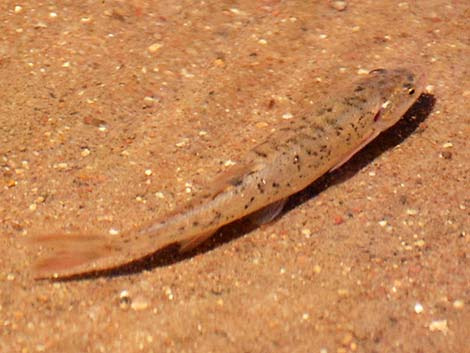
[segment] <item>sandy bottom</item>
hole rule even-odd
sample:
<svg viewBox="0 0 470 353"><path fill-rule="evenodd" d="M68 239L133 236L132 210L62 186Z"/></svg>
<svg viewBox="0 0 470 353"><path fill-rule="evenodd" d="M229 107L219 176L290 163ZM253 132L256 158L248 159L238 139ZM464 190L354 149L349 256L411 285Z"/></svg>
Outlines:
<svg viewBox="0 0 470 353"><path fill-rule="evenodd" d="M470 118L469 6L467 1L350 1L342 11L342 1L191 1L157 0L40 2L7 0L0 3L0 334L1 352L308 352L327 353L360 352L467 352L470 333ZM60 282L34 280L29 268L40 253L23 242L31 235L57 231L106 234L125 231L166 213L190 198L224 168L269 135L284 118L315 106L321 93L330 92L373 68L394 66L411 62L425 67L428 75L427 91L402 121L337 171L291 199L285 213L271 224L248 230L238 226L228 227L192 254L182 257L171 251L112 274Z"/></svg>

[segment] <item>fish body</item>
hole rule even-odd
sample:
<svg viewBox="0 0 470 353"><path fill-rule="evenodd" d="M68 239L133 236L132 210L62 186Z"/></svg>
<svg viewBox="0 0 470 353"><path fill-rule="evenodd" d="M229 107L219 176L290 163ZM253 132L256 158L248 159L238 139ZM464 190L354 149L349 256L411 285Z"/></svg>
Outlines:
<svg viewBox="0 0 470 353"><path fill-rule="evenodd" d="M380 133L396 123L424 90L424 74L420 68L373 69L368 75L325 99L313 109L306 111L287 122L260 144L250 150L240 162L221 174L194 200L169 214L150 223L117 236L94 236L57 234L36 237L34 242L53 249L49 256L39 260L35 265L36 277L64 277L118 267L146 256L170 244L179 243L182 250L191 249L209 237L224 225L251 214L270 219L280 211L285 198L303 189L324 174L340 166Z"/></svg>

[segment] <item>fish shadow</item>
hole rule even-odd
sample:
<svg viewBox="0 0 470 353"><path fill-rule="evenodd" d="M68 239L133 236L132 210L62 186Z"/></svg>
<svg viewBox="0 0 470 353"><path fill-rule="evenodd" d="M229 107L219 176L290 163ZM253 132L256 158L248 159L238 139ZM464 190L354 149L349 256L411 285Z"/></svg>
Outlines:
<svg viewBox="0 0 470 353"><path fill-rule="evenodd" d="M290 197L281 213L276 217L274 221L333 185L338 184L350 178L387 150L401 143L414 133L421 134L424 130L422 124L429 116L437 100L432 94L422 94L406 113L402 119L361 150L339 169L331 173L326 174L318 179L306 188ZM143 271L150 271L156 268L169 266L190 259L199 254L205 253L243 236L260 226L245 217L221 228L215 235L192 251L180 253L176 244L168 246L142 258L116 268L71 276L53 280L64 282L83 279L91 279L99 277L119 277L139 273Z"/></svg>

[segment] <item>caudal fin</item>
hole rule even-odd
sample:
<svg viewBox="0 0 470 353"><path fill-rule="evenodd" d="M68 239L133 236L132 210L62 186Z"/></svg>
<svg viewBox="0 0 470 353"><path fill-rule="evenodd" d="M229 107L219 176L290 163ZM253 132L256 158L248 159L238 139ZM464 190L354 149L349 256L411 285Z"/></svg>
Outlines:
<svg viewBox="0 0 470 353"><path fill-rule="evenodd" d="M108 239L102 236L79 235L57 234L52 235L38 236L30 239L30 243L39 247L43 252L40 259L33 265L33 273L36 278L46 278L58 276L61 277L90 272L103 269L102 260L109 257L113 254L113 250Z"/></svg>

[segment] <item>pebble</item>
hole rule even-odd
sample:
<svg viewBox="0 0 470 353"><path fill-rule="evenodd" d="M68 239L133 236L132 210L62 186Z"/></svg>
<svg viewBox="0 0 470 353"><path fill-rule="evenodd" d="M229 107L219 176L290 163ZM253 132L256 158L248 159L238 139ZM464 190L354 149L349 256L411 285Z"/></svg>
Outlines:
<svg viewBox="0 0 470 353"><path fill-rule="evenodd" d="M448 331L447 320L443 319L444 320L433 320L429 325L429 327L430 331L434 332L435 331L439 331L446 335Z"/></svg>
<svg viewBox="0 0 470 353"><path fill-rule="evenodd" d="M425 90L427 93L431 94L433 93L435 88L434 85L426 85Z"/></svg>
<svg viewBox="0 0 470 353"><path fill-rule="evenodd" d="M406 212L407 215L414 216L418 214L418 211L414 209L407 209Z"/></svg>
<svg viewBox="0 0 470 353"><path fill-rule="evenodd" d="M21 11L23 10L22 6L18 5L17 4L14 8L14 12L17 13L23 12Z"/></svg>
<svg viewBox="0 0 470 353"><path fill-rule="evenodd" d="M414 306L414 311L418 314L422 313L424 310L424 309L421 303L416 303Z"/></svg>
<svg viewBox="0 0 470 353"><path fill-rule="evenodd" d="M125 309L129 308L130 304L132 303L132 299L131 299L128 291L126 290L122 290L119 295L119 304L121 309Z"/></svg>
<svg viewBox="0 0 470 353"><path fill-rule="evenodd" d="M149 307L149 303L148 302L145 298L141 297L137 297L132 301L131 306L131 308L136 311L139 311L147 309Z"/></svg>
<svg viewBox="0 0 470 353"><path fill-rule="evenodd" d="M344 223L344 218L342 216L338 215L334 217L334 223L335 225L339 225L343 223Z"/></svg>
<svg viewBox="0 0 470 353"><path fill-rule="evenodd" d="M115 228L111 228L109 231L110 236L111 235L115 235L119 234L119 230Z"/></svg>
<svg viewBox="0 0 470 353"><path fill-rule="evenodd" d="M293 118L293 114L289 112L287 112L282 115L282 119L288 120Z"/></svg>
<svg viewBox="0 0 470 353"><path fill-rule="evenodd" d="M380 221L378 222L380 226L384 227L389 223L385 220Z"/></svg>
<svg viewBox="0 0 470 353"><path fill-rule="evenodd" d="M172 300L174 299L174 295L170 287L164 287L164 292L168 299L168 300Z"/></svg>
<svg viewBox="0 0 470 353"><path fill-rule="evenodd" d="M347 7L347 3L348 2L344 1L335 0L330 2L330 7L331 7L338 11L344 11Z"/></svg>
<svg viewBox="0 0 470 353"><path fill-rule="evenodd" d="M158 100L151 96L145 96L143 99L144 103L146 107L150 107L154 105L157 101Z"/></svg>
<svg viewBox="0 0 470 353"><path fill-rule="evenodd" d="M464 301L459 299L458 299L453 302L453 307L456 309L462 309L464 306Z"/></svg>
<svg viewBox="0 0 470 353"><path fill-rule="evenodd" d="M416 246L421 248L425 246L425 244L426 244L424 240L418 240L413 244Z"/></svg>
<svg viewBox="0 0 470 353"><path fill-rule="evenodd" d="M214 63L214 65L219 67L223 67L225 66L225 62L222 59L218 58L219 59L215 59L213 63Z"/></svg>
<svg viewBox="0 0 470 353"><path fill-rule="evenodd" d="M160 43L155 43L153 44L148 47L148 51L151 53L156 53L163 45Z"/></svg>

